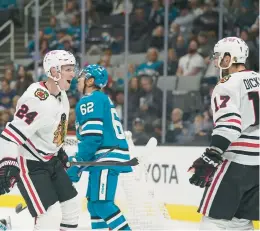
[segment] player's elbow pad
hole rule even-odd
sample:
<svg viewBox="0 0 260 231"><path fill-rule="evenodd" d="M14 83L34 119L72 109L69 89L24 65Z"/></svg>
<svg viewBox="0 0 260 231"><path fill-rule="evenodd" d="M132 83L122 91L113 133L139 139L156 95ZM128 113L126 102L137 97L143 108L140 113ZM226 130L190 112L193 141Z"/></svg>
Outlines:
<svg viewBox="0 0 260 231"><path fill-rule="evenodd" d="M84 161L88 161L92 159L98 149L101 144L102 140L102 137L100 136L88 136L87 138L81 141L78 145L78 152L77 156L81 157Z"/></svg>

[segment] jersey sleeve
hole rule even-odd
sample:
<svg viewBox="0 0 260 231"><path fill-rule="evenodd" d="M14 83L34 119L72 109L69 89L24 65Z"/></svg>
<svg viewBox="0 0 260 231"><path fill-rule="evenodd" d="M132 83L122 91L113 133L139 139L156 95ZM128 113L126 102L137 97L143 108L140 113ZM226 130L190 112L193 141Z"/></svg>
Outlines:
<svg viewBox="0 0 260 231"><path fill-rule="evenodd" d="M46 114L41 106L42 106L37 99L30 98L25 100L22 97L18 102L16 110L14 114L14 117L12 121L8 123L1 134L1 138L7 141L12 142L12 147L14 142L17 146L22 145L39 129L45 126L45 121L47 121Z"/></svg>
<svg viewBox="0 0 260 231"><path fill-rule="evenodd" d="M219 83L214 90L212 95L211 104L212 109L213 113L214 127L213 131L212 136L211 146L220 149L222 153L227 149L231 142L237 139L241 134L242 123L241 120L241 114L239 109L240 107L240 89L233 80L228 83L224 82L225 83Z"/></svg>
<svg viewBox="0 0 260 231"><path fill-rule="evenodd" d="M104 107L104 103L102 99L96 99L89 97L88 101L84 101L77 106L76 112L76 116L78 123L78 133L80 137L80 141L78 145L78 151L77 155L81 158L86 161L91 160L95 153L98 149L101 144L103 137L103 129Z"/></svg>

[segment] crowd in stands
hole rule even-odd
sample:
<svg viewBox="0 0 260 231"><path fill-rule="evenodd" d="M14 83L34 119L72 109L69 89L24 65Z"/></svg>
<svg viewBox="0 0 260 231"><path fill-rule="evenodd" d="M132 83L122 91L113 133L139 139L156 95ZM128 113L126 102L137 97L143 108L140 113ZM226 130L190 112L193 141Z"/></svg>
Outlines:
<svg viewBox="0 0 260 231"><path fill-rule="evenodd" d="M87 11L86 36L87 53L86 66L91 62L91 57L99 57L97 63L106 67L109 73L109 81L105 91L114 102L118 113L123 123L124 113L128 113L128 129L132 130L135 145L145 145L150 136L155 136L160 143L162 132L162 115L163 93L158 81L164 73L163 51L164 47L164 0L130 0L128 11L130 13L129 44L130 55L136 55L140 58L128 63L128 111L124 112L124 62L122 52L124 52L124 34L119 25L117 33L113 33L118 24L104 26L104 19L124 16L124 0L86 0ZM218 81L219 71L214 67L211 57L214 45L218 39L218 25L219 9L217 0L172 0L169 9L168 58L167 74L169 78L199 78L200 86L194 94L199 97L199 106L191 108L177 107L176 99L181 100L173 89L167 92L167 102L166 144L177 145L208 145L213 126L212 113L210 106L210 96L214 87ZM259 71L259 10L258 1L250 0L224 0L224 36L238 36L247 42L250 52L246 68ZM65 11L51 17L49 26L40 30L40 53L42 57L51 49L64 49L72 52L80 56L81 29L80 14L80 1L74 0L68 0ZM0 130L12 119L16 104L20 96L32 82L46 80L42 67L40 65L38 76L33 76L29 69L11 62L6 62L4 77L1 82L0 89ZM68 94L71 107L68 127L70 132L75 131L74 121L75 117L74 108L80 96L77 91L77 84L75 79ZM34 39L28 45L28 56L33 56L34 50Z"/></svg>

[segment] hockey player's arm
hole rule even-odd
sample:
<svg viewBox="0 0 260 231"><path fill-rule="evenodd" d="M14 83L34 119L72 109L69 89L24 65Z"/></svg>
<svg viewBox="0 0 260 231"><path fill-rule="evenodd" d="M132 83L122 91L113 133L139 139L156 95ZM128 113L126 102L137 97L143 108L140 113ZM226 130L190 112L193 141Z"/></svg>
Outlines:
<svg viewBox="0 0 260 231"><path fill-rule="evenodd" d="M1 135L1 139L6 142L0 142L6 145L8 140L8 146L12 146L12 147L16 146L18 148L19 145L24 145L25 142L28 141L31 136L40 128L44 126L47 119L43 114L43 109L39 105L39 100L35 98L31 98L18 105L12 121L7 124ZM7 147L7 148L2 149L2 155L17 157L17 149L15 154L14 152L14 148L10 148L12 149L11 153L7 150L11 149Z"/></svg>
<svg viewBox="0 0 260 231"><path fill-rule="evenodd" d="M235 140L240 136L241 132L241 118L239 110L240 98L239 92L232 92L232 88L230 87L230 83L225 85L225 82L218 84L214 90L212 97L211 105L213 112L213 117L215 124L213 132L210 146L199 158L194 161L192 165L189 169L193 174L191 178L189 179L190 183L200 187L205 187L209 186L212 182L215 173L218 167L223 161L222 155L229 146L231 142Z"/></svg>
<svg viewBox="0 0 260 231"><path fill-rule="evenodd" d="M240 97L239 92L234 91L234 89L230 87L230 84L220 83L216 88L212 96L211 105L213 113L214 127L212 135L210 147L220 153L225 152L229 145L234 141L241 135L241 131L242 125L240 111L239 109L240 105Z"/></svg>
<svg viewBox="0 0 260 231"><path fill-rule="evenodd" d="M0 195L10 192L10 188L19 180L19 174L20 170L17 162L18 150L18 146L23 144L24 148L28 148L25 143L40 127L44 126L44 118L40 113L38 104L34 100L28 100L21 104L18 103L17 109L14 115L14 118L12 122L8 123L0 136L0 144L1 148L0 159Z"/></svg>
<svg viewBox="0 0 260 231"><path fill-rule="evenodd" d="M87 161L92 159L100 146L102 142L103 138L103 126L104 110L104 106L102 101L95 102L91 101L86 104L80 105L78 110L77 113L79 113L81 118L85 118L80 120L79 121L79 134L81 138L81 142L79 142L78 146L78 150L77 157L80 157L82 160Z"/></svg>

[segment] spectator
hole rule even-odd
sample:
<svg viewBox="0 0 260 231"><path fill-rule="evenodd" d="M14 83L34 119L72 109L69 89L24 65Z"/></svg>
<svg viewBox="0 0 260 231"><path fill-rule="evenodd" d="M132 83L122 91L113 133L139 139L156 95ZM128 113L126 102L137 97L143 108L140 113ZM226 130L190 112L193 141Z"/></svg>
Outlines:
<svg viewBox="0 0 260 231"><path fill-rule="evenodd" d="M168 22L171 23L174 21L179 14L179 9L176 8L174 3L175 2L170 0L169 3L169 7ZM163 6L160 10L160 14L161 14L163 19L164 19L165 7L165 2L167 1L163 0L162 0L162 4Z"/></svg>
<svg viewBox="0 0 260 231"><path fill-rule="evenodd" d="M114 0L112 1L113 3L113 8L111 14L112 15L124 14L125 12L125 1L123 0ZM132 0L130 0L128 3L128 11L126 11L130 14L132 12L133 6Z"/></svg>
<svg viewBox="0 0 260 231"><path fill-rule="evenodd" d="M15 95L15 91L11 89L9 84L7 80L4 79L0 82L2 82L2 89L0 91L0 107L2 107L7 109L11 108L12 104L12 99L13 99Z"/></svg>
<svg viewBox="0 0 260 231"><path fill-rule="evenodd" d="M51 41L54 39L55 39L56 35L56 32L58 28L57 24L57 20L55 16L51 16L50 19L50 26L46 27L44 30L44 32L45 38Z"/></svg>
<svg viewBox="0 0 260 231"><path fill-rule="evenodd" d="M41 42L40 47L40 55L42 59L43 59L43 58L48 51L49 51L49 47L48 40L47 39L43 39Z"/></svg>
<svg viewBox="0 0 260 231"><path fill-rule="evenodd" d="M197 115L194 120L192 127L193 127L193 132L192 130L193 136L192 141L197 145L208 145L209 141L208 138L208 134L204 131L203 126L203 116L201 115Z"/></svg>
<svg viewBox="0 0 260 231"><path fill-rule="evenodd" d="M175 49L177 56L177 57L181 57L185 55L186 53L187 55L187 49L184 38L182 35L178 35L180 36L177 36L176 40L176 44L173 44L173 48Z"/></svg>
<svg viewBox="0 0 260 231"><path fill-rule="evenodd" d="M68 40L64 40L63 42L64 50L68 51L72 53L73 53L76 51L73 49L72 42Z"/></svg>
<svg viewBox="0 0 260 231"><path fill-rule="evenodd" d="M164 28L161 26L156 27L153 31L151 40L150 45L150 47L153 47L158 49L159 50L163 50L164 46Z"/></svg>
<svg viewBox="0 0 260 231"><path fill-rule="evenodd" d="M21 65L20 67L19 65L18 74L18 79L16 83L16 94L19 96L21 96L32 83L34 82L31 74L27 73L26 72L24 68L25 67Z"/></svg>
<svg viewBox="0 0 260 231"><path fill-rule="evenodd" d="M164 21L165 5L164 7L165 1L163 0L152 0L152 6L149 15L149 23L152 27L151 29L155 28L155 27L164 25ZM169 8L168 19L169 23L170 23L178 16L179 12L172 2L170 2Z"/></svg>
<svg viewBox="0 0 260 231"><path fill-rule="evenodd" d="M78 43L81 39L81 30L80 15L76 14L72 16L70 27L67 30L67 34L71 36L73 40L77 41Z"/></svg>
<svg viewBox="0 0 260 231"><path fill-rule="evenodd" d="M207 57L211 53L213 46L213 44L210 44L208 40L208 36L206 32L200 32L198 35L198 46L199 44L198 52L203 58Z"/></svg>
<svg viewBox="0 0 260 231"><path fill-rule="evenodd" d="M161 119L156 119L152 124L153 130L151 134L151 137L155 137L157 140L158 144L161 144L162 132L162 126Z"/></svg>
<svg viewBox="0 0 260 231"><path fill-rule="evenodd" d="M202 11L201 13L193 22L193 33L196 34L200 32L201 31L214 31L217 35L218 33L218 20L219 14L214 7L214 1L210 0L205 1L202 14ZM223 26L225 30L227 24L229 24L226 21L226 17L224 17L224 21Z"/></svg>
<svg viewBox="0 0 260 231"><path fill-rule="evenodd" d="M147 41L149 29L147 21L145 19L144 10L141 8L136 8L134 12L133 20L132 21L130 27L129 35L130 39L130 45L129 43L130 50L134 53L144 52L147 48Z"/></svg>
<svg viewBox="0 0 260 231"><path fill-rule="evenodd" d="M188 50L188 54L180 58L179 63L178 69L176 74L178 75L176 76L192 76L192 77L201 75L204 67L205 67L204 62L204 61L201 55L199 55L197 51L198 47L198 43L194 40L191 40L189 46Z"/></svg>
<svg viewBox="0 0 260 231"><path fill-rule="evenodd" d="M257 35L258 36L259 36L258 33L259 31L259 24L260 16L259 14L256 18L255 23L254 21L254 25L253 23L249 30L250 32L258 34Z"/></svg>
<svg viewBox="0 0 260 231"><path fill-rule="evenodd" d="M249 48L249 54L250 54L247 60L247 64L248 68L254 70L258 70L259 68L259 59L256 46L255 45L253 41L249 39L248 31L246 30L241 30L240 34L240 38L244 40L248 46Z"/></svg>
<svg viewBox="0 0 260 231"><path fill-rule="evenodd" d="M16 78L16 74L18 66L19 65L14 64L14 62L8 59L5 61L4 70L10 69L8 70L11 70L14 80Z"/></svg>
<svg viewBox="0 0 260 231"><path fill-rule="evenodd" d="M176 43L177 41L177 37L181 34L180 29L180 25L174 22L172 22L169 30L169 47L173 47Z"/></svg>
<svg viewBox="0 0 260 231"><path fill-rule="evenodd" d="M64 49L64 41L68 41L72 44L73 40L72 42L72 38L71 36L66 34L67 30L65 29L59 29L61 30L57 30L56 39L52 41L50 45L49 44L50 49Z"/></svg>
<svg viewBox="0 0 260 231"><path fill-rule="evenodd" d="M98 64L106 68L108 72L109 76L113 76L113 66L111 64L111 55L105 55L101 56L101 58L98 62Z"/></svg>
<svg viewBox="0 0 260 231"><path fill-rule="evenodd" d="M171 75L169 76L175 75L178 67L178 60L175 50L173 48L169 48L171 49L168 49L168 62L167 75ZM163 75L163 65L162 65L159 70L159 74L162 75Z"/></svg>
<svg viewBox="0 0 260 231"><path fill-rule="evenodd" d="M220 78L219 77L220 72L218 68L216 67L215 66L214 62L215 61L211 60L210 56L208 56L204 58L204 61L206 68L204 76L204 78L209 79L211 78L214 82L216 85L216 79Z"/></svg>
<svg viewBox="0 0 260 231"><path fill-rule="evenodd" d="M14 74L12 70L10 69L5 69L4 75L3 79L7 80L10 85L10 88L13 89L15 88L16 82L14 79ZM2 89L2 81L0 84L0 89Z"/></svg>
<svg viewBox="0 0 260 231"><path fill-rule="evenodd" d="M168 126L166 134L166 142L171 143L185 143L186 140L187 142L188 136L188 132L189 124L184 122L183 119L183 112L181 109L177 108L176 108L172 110L171 116L171 120Z"/></svg>
<svg viewBox="0 0 260 231"><path fill-rule="evenodd" d="M136 146L141 145L146 145L149 140L149 136L146 133L144 127L144 120L140 119L141 118L136 118L133 122L133 131L132 136L133 142Z"/></svg>
<svg viewBox="0 0 260 231"><path fill-rule="evenodd" d="M208 134L209 138L211 134L214 127L213 120L213 116L211 107L209 107L209 109L203 112L203 131L204 131Z"/></svg>
<svg viewBox="0 0 260 231"><path fill-rule="evenodd" d="M194 20L196 16L191 12L187 4L186 4L180 9L180 13L179 15L173 22L179 25L180 26L180 30L182 34L187 40L188 36L192 30L192 23Z"/></svg>
<svg viewBox="0 0 260 231"><path fill-rule="evenodd" d="M164 19L161 14L162 4L160 0L152 0L152 4L150 10L148 11L150 11L148 15L149 29L150 31L154 29L156 27L164 24Z"/></svg>
<svg viewBox="0 0 260 231"><path fill-rule="evenodd" d="M136 68L135 64L130 64L132 63L128 64L128 77L131 78L135 76L136 76Z"/></svg>
<svg viewBox="0 0 260 231"><path fill-rule="evenodd" d="M74 15L77 14L77 13L74 1L71 0L67 1L67 2L65 11L61 11L57 16L57 19L59 23L60 28L64 28L65 29L69 27L70 27Z"/></svg>
<svg viewBox="0 0 260 231"><path fill-rule="evenodd" d="M242 5L240 9L240 11L235 22L235 25L240 28L245 29L249 28L254 24L255 20L259 13L258 14L254 11L253 6L250 2L251 1L244 1L246 0L242 1Z"/></svg>
<svg viewBox="0 0 260 231"><path fill-rule="evenodd" d="M113 80L114 80L116 84L116 88L124 89L124 81L125 69L124 65L120 65L119 67L114 68L113 75ZM130 63L129 65L128 63L128 71L127 76L129 80L133 77L137 76L136 75L136 68L134 64Z"/></svg>
<svg viewBox="0 0 260 231"><path fill-rule="evenodd" d="M141 71L145 71L147 69L151 69L157 71L159 71L158 70L162 64L162 61L159 61L158 58L159 54L157 49L155 48L149 48L147 52L147 62L140 64L137 68L137 72Z"/></svg>
<svg viewBox="0 0 260 231"><path fill-rule="evenodd" d="M139 102L139 116L147 122L145 123L147 123L151 124L154 120L161 117L162 101L162 92L160 89L153 85L153 80L151 77L147 76L143 76L141 79L141 86Z"/></svg>

